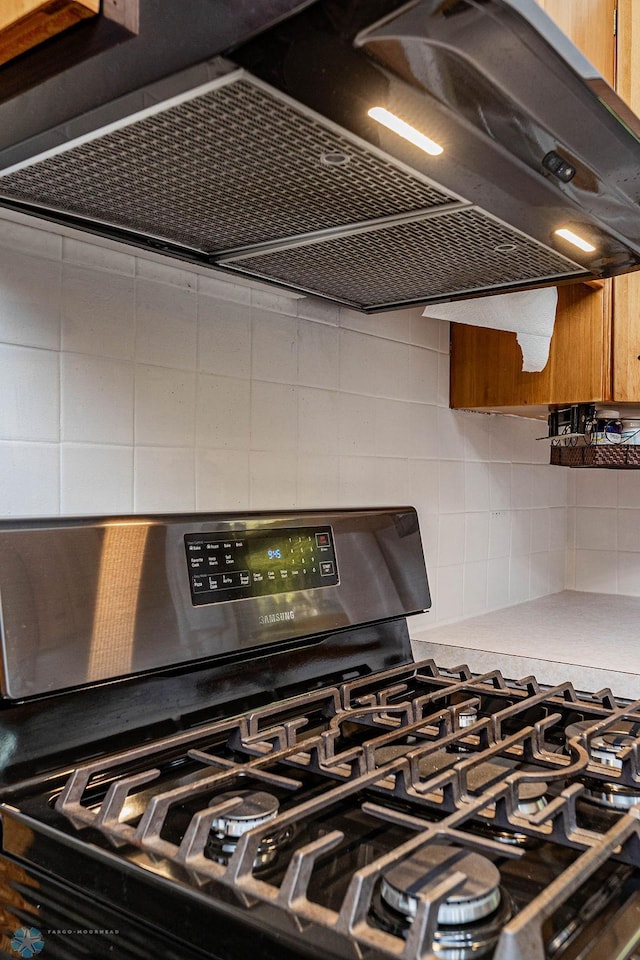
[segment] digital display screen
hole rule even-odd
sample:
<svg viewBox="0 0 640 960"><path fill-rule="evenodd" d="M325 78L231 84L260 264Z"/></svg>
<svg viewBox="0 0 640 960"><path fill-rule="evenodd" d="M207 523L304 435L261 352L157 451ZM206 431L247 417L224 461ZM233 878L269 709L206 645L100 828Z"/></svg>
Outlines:
<svg viewBox="0 0 640 960"><path fill-rule="evenodd" d="M235 531L231 533L185 534L185 544L192 602L197 605L271 595L334 585L339 582L337 563L331 526L292 528L275 531Z"/></svg>

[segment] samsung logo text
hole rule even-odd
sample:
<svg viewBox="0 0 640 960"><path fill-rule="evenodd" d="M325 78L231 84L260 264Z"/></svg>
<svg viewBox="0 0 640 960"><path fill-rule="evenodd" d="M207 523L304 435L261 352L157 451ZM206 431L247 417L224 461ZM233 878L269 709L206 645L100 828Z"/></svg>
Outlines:
<svg viewBox="0 0 640 960"><path fill-rule="evenodd" d="M294 620L295 615L294 611L286 611L282 612L274 613L259 616L259 623L262 625Z"/></svg>

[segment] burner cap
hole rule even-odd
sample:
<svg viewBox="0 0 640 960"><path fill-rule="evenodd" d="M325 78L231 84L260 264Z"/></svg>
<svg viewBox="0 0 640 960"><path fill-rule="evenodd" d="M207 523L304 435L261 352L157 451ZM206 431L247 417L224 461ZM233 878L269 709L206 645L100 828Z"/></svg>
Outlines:
<svg viewBox="0 0 640 960"><path fill-rule="evenodd" d="M603 764L620 769L622 766L622 762L617 755L621 750L638 741L634 733L638 731L638 726L629 722L620 721L602 732L595 735L590 742L590 757ZM594 721L586 720L569 725L566 729L567 738L577 737L594 725Z"/></svg>
<svg viewBox="0 0 640 960"><path fill-rule="evenodd" d="M548 790L548 783L541 781L520 781L518 785L518 813L525 817L536 813L542 809L547 805L547 800L545 795Z"/></svg>
<svg viewBox="0 0 640 960"><path fill-rule="evenodd" d="M479 854L450 846L433 844L423 847L404 860L384 872L380 894L387 905L410 918L416 915L419 893L435 885L454 873L459 872L466 876L463 885L452 893L440 906L438 912L438 924L461 925L475 922L488 916L499 906L501 899L499 886L500 874L494 863Z"/></svg>
<svg viewBox="0 0 640 960"><path fill-rule="evenodd" d="M478 718L478 713L476 707L465 707L458 714L458 724L459 728L463 728L471 726L477 722Z"/></svg>
<svg viewBox="0 0 640 960"><path fill-rule="evenodd" d="M234 798L240 798L242 802L236 807L212 821L211 830L221 837L231 837L238 838L250 830L272 820L277 816L279 805L277 798L265 791L242 790L230 791L214 796L210 802L210 806Z"/></svg>

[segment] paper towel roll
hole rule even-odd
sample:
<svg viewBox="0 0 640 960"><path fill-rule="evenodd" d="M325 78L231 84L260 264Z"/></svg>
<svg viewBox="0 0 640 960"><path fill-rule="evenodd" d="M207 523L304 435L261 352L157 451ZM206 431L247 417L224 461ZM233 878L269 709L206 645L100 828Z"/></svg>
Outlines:
<svg viewBox="0 0 640 960"><path fill-rule="evenodd" d="M554 327L557 302L557 289L553 287L545 288L432 305L425 308L422 315L471 325L515 332L522 352L523 361L522 370L526 372L537 372L543 370L548 360L550 341Z"/></svg>

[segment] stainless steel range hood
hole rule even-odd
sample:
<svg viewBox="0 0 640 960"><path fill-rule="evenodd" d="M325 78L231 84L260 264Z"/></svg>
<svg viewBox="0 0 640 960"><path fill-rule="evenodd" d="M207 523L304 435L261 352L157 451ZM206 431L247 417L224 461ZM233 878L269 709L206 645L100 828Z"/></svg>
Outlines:
<svg viewBox="0 0 640 960"><path fill-rule="evenodd" d="M531 0L419 0L400 6L390 0L320 0L294 9L213 57L125 93L0 150L0 204L213 266L371 310L616 274L640 266L640 149L634 117ZM382 107L441 145L441 154L433 157L367 115L372 107ZM593 248L582 251L555 232L567 228ZM31 106L38 100L38 88L29 92Z"/></svg>

